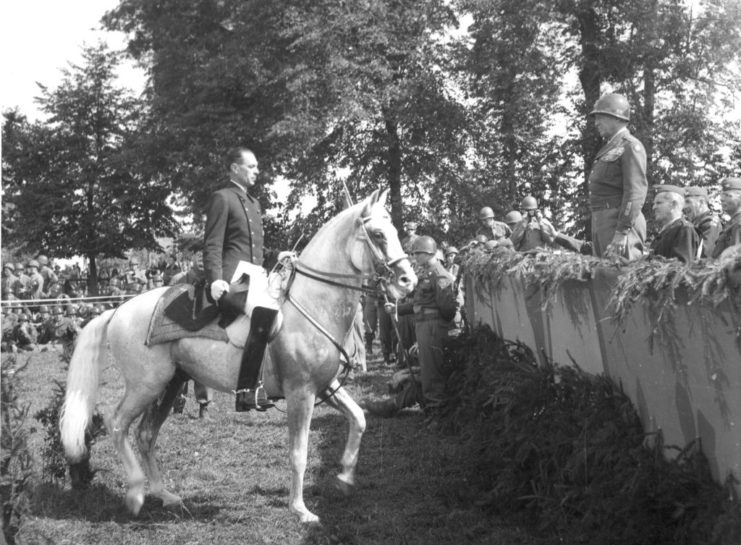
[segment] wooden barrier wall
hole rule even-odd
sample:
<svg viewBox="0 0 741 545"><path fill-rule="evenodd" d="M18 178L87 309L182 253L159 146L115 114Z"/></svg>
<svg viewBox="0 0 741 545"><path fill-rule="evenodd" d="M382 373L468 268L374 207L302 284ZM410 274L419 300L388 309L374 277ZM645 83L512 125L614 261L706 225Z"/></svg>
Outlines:
<svg viewBox="0 0 741 545"><path fill-rule="evenodd" d="M650 301L642 301L634 305L625 321L620 326L607 309L618 274L611 270L597 269L590 281L566 281L543 311L544 298L538 287L530 290L518 275L509 276L496 283L466 277L466 314L471 324L487 324L504 339L524 341L542 360L546 358L563 365L575 363L584 370L594 374L605 373L620 385L633 402L647 431L662 430L665 444L683 447L698 437L716 479L722 483L731 473L741 482L741 347L739 315L726 300L716 308L706 303L684 304L680 302L657 322Z"/></svg>

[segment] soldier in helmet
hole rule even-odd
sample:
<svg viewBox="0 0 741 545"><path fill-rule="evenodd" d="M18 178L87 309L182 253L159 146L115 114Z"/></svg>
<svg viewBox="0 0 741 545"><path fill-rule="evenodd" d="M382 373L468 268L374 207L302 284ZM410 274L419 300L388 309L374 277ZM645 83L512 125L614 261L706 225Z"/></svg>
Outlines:
<svg viewBox="0 0 741 545"><path fill-rule="evenodd" d="M3 301L7 301L15 299L14 288L17 281L18 280L14 273L14 266L10 263L6 263L3 265L2 278L2 293L1 297Z"/></svg>
<svg viewBox="0 0 741 545"><path fill-rule="evenodd" d="M477 237L481 236L486 237L486 240L500 241L502 239L510 237L511 233L511 230L507 224L496 220L492 208L485 206L479 212L479 216L478 217L480 225L476 233Z"/></svg>
<svg viewBox="0 0 741 545"><path fill-rule="evenodd" d="M546 248L552 246L555 230L548 220L543 217L538 207L537 200L532 196L527 196L521 200L520 208L523 215L521 221L514 227L511 238L515 250L522 252L526 252L539 248Z"/></svg>
<svg viewBox="0 0 741 545"><path fill-rule="evenodd" d="M701 247L700 249L701 257L711 257L715 244L722 228L721 222L717 215L708 207L708 194L706 188L697 186L690 186L685 189L685 205L683 211L686 218L693 223L701 238Z"/></svg>
<svg viewBox="0 0 741 545"><path fill-rule="evenodd" d="M133 256L129 261L129 269L124 274L124 288L127 294L137 294L143 292L147 285L147 279L144 271L139 267L139 259Z"/></svg>
<svg viewBox="0 0 741 545"><path fill-rule="evenodd" d="M456 247L451 245L446 248L444 252L445 260L445 267L448 272L455 278L457 278L459 269L460 267L456 261L459 254L459 250Z"/></svg>
<svg viewBox="0 0 741 545"><path fill-rule="evenodd" d="M404 226L405 236L401 241L402 247L408 255L411 251L412 245L419 235L417 233L418 225L416 221L411 220L406 222Z"/></svg>
<svg viewBox="0 0 741 545"><path fill-rule="evenodd" d="M516 210L512 210L505 215L504 221L510 229L512 231L514 231L515 226L521 222L523 218L522 214Z"/></svg>
<svg viewBox="0 0 741 545"><path fill-rule="evenodd" d="M33 259L27 263L27 273L29 280L27 290L29 299L37 300L42 298L43 294L44 280L43 276L39 272L40 265L37 260Z"/></svg>
<svg viewBox="0 0 741 545"><path fill-rule="evenodd" d="M712 258L718 258L728 248L741 243L741 177L727 177L722 182L721 205L724 212L730 216L730 219L719 235L712 253Z"/></svg>
<svg viewBox="0 0 741 545"><path fill-rule="evenodd" d="M44 280L43 288L42 290L45 297L49 297L51 286L59 280L57 276L49 265L49 259L44 255L39 255L36 259L40 266L39 271Z"/></svg>
<svg viewBox="0 0 741 545"><path fill-rule="evenodd" d="M621 94L609 93L602 96L595 104L590 114L599 133L606 142L596 155L589 180L590 207L592 214L592 231L593 253L597 256L617 255L629 259L635 259L643 253L646 236L646 221L641 210L647 195L648 184L646 176L646 153L643 144L629 132L627 126L630 119L630 107L626 98Z"/></svg>
<svg viewBox="0 0 741 545"><path fill-rule="evenodd" d="M412 251L413 257L417 264L419 282L411 302L399 305L398 310L399 315L414 314L416 335L421 373L422 392L426 406L431 409L443 400L445 392L445 376L443 370L443 342L447 337L457 310L456 296L453 285L454 279L437 259L437 244L430 236L421 236L415 241Z"/></svg>
<svg viewBox="0 0 741 545"><path fill-rule="evenodd" d="M14 267L16 279L15 283L13 287L14 298L23 300L28 298L28 291L29 277L25 273L25 269L21 263L15 263Z"/></svg>
<svg viewBox="0 0 741 545"><path fill-rule="evenodd" d="M29 314L26 312L22 312L19 317L17 325L16 325L12 335L12 341L18 350L28 351L32 351L35 349L38 333L31 323Z"/></svg>

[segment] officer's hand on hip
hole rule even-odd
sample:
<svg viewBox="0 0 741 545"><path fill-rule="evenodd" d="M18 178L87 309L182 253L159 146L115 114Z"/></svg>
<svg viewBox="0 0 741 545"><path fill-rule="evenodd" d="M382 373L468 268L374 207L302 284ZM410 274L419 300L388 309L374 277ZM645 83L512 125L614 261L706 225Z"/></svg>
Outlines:
<svg viewBox="0 0 741 545"><path fill-rule="evenodd" d="M626 233L616 232L613 237L612 241L608 245L606 249L606 254L611 255L624 256L627 252L627 247L628 237Z"/></svg>
<svg viewBox="0 0 741 545"><path fill-rule="evenodd" d="M224 280L217 280L211 283L210 290L211 296L214 301L218 301L222 296L225 293L229 292L229 284Z"/></svg>

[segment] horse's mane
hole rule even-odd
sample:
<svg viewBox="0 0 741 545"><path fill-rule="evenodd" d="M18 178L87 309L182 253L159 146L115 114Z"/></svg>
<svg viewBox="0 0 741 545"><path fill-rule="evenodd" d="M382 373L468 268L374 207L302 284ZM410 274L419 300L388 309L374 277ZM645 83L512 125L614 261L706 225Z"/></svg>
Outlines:
<svg viewBox="0 0 741 545"><path fill-rule="evenodd" d="M311 239L304 250L311 250L314 245L319 243L329 231L337 230L344 235L348 235L353 231L350 229L338 229L338 224L343 225L347 224L353 226L371 197L369 197L344 210L335 216L322 226Z"/></svg>

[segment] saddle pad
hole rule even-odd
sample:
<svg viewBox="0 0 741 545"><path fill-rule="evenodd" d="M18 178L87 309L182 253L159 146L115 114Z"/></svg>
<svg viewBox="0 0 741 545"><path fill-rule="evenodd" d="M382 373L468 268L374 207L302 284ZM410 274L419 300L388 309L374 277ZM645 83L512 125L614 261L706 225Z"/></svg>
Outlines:
<svg viewBox="0 0 741 545"><path fill-rule="evenodd" d="M157 302L151 318L145 343L148 346L190 337L201 337L228 342L227 332L216 323L219 312L215 305L206 306L199 310L197 303L203 289L191 284L179 284L171 287L163 294Z"/></svg>

